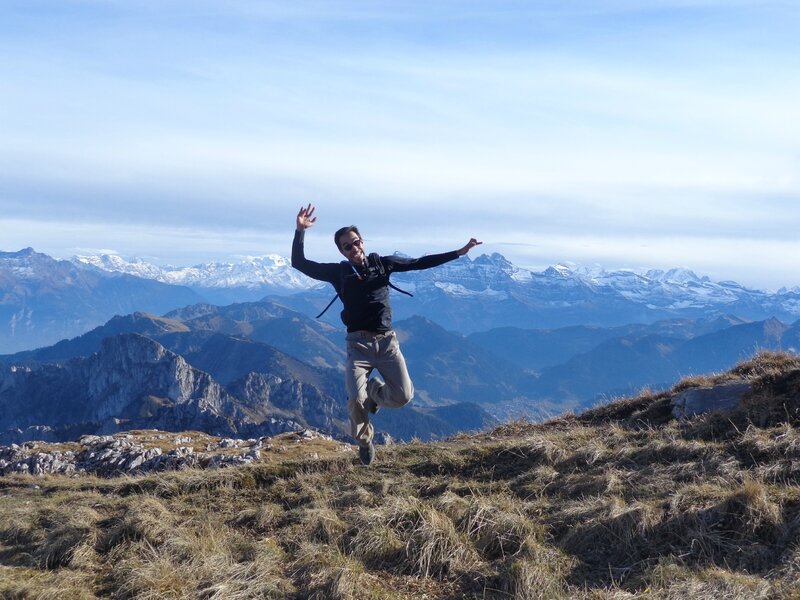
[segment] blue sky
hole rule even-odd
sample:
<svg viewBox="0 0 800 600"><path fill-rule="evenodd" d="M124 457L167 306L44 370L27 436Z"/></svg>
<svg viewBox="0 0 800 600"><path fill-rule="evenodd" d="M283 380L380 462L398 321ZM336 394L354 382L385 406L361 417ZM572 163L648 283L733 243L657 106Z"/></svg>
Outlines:
<svg viewBox="0 0 800 600"><path fill-rule="evenodd" d="M272 253L287 255L298 207L310 201L318 206L319 223L308 235L308 255L321 260L338 260L331 233L342 224L358 224L373 251L418 254L454 249L474 235L485 242L480 251L501 253L518 265L539 269L562 261L615 268L688 267L700 273L771 290L800 283L800 42L800 3L793 1L680 0L359 2L156 0L0 0L0 250L28 247L59 257L104 250L179 265Z"/></svg>

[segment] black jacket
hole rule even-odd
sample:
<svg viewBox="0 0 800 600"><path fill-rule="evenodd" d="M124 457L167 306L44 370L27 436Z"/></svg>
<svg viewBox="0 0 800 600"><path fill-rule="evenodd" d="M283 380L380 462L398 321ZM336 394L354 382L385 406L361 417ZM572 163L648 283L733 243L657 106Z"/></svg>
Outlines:
<svg viewBox="0 0 800 600"><path fill-rule="evenodd" d="M341 313L341 319L349 332L362 330L376 332L384 332L392 330L392 315L389 298L388 278L392 272L401 272L431 268L458 258L457 251L425 256L417 259L404 258L396 256L382 256L381 260L386 276L380 276L379 268L370 261L369 267L366 271L358 269L348 261L337 263L319 263L306 259L304 252L304 231L296 231L292 247L292 266L311 278L331 283L341 299L344 307Z"/></svg>

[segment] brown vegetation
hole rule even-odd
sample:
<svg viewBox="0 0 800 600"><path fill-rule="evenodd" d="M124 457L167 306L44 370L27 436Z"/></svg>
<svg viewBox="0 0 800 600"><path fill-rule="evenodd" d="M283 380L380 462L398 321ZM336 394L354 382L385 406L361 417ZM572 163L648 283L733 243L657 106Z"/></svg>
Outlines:
<svg viewBox="0 0 800 600"><path fill-rule="evenodd" d="M684 381L669 393L650 393L540 424L513 422L488 433L432 444L415 443L380 449L377 463L366 469L354 455L315 449L316 459L288 455L246 467L216 471L187 471L120 479L15 476L0 479L0 598L203 598L208 599L283 598L379 599L420 598L530 599L541 598L800 598L800 358L765 353L723 374ZM680 423L670 416L670 397L683 388L741 379L751 382L753 390L732 413L703 415Z"/></svg>

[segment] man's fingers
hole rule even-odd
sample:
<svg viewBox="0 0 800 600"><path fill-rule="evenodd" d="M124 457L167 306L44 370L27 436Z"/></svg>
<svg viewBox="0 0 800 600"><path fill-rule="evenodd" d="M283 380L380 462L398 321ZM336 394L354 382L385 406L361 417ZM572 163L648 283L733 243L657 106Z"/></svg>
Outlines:
<svg viewBox="0 0 800 600"><path fill-rule="evenodd" d="M307 207L303 207L301 206L298 216L306 217L310 218L313 214L315 210L315 206L314 206L309 203Z"/></svg>

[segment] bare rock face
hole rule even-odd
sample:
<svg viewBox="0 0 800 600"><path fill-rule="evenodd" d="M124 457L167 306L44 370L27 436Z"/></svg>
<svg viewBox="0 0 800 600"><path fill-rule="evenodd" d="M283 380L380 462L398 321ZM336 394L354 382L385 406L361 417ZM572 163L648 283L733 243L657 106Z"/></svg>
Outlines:
<svg viewBox="0 0 800 600"><path fill-rule="evenodd" d="M134 334L125 334L104 339L100 354L87 364L87 398L94 407L92 418L99 421L125 413L132 401L141 400L143 395L157 399L163 399L165 406L198 405L199 410L209 410L217 413L232 409L233 400L208 374L193 368L180 356L167 350L160 344L148 338Z"/></svg>
<svg viewBox="0 0 800 600"><path fill-rule="evenodd" d="M684 419L706 413L732 410L737 407L743 396L751 390L751 386L748 382L737 381L718 385L708 388L690 388L679 393L672 399L672 414L679 419Z"/></svg>
<svg viewBox="0 0 800 600"><path fill-rule="evenodd" d="M175 431L195 429L230 434L237 433L236 419L241 416L236 400L206 373L193 368L182 357L167 350L159 343L138 334L125 334L104 339L100 352L83 363L87 412L84 420L101 424L99 431L105 433L134 428L154 428Z"/></svg>
<svg viewBox="0 0 800 600"><path fill-rule="evenodd" d="M280 414L295 413L308 425L321 430L332 431L339 429L339 424L347 420L346 407L314 386L292 379L284 379L260 373L250 373L247 377L232 384L229 389L254 413L266 416L276 412Z"/></svg>
<svg viewBox="0 0 800 600"><path fill-rule="evenodd" d="M170 431L202 431L216 435L246 437L269 435L301 429L303 425L286 416L298 412L304 400L296 395L291 398L286 389L296 384L267 377L243 401L229 393L207 373L191 366L183 357L168 350L156 341L138 334L121 334L104 339L100 351L87 358L73 359L62 365L44 365L37 369L27 370L5 367L0 374L0 443L18 443L33 439L52 441L70 441L86 434L110 434L131 429L156 429ZM320 396L319 402L310 408L329 415L333 399L321 396L312 385L294 392ZM277 409L269 401L274 396L281 401L281 409Z"/></svg>

